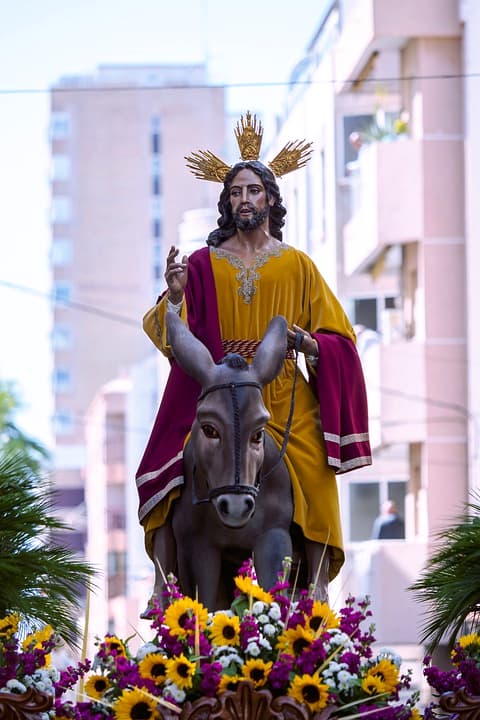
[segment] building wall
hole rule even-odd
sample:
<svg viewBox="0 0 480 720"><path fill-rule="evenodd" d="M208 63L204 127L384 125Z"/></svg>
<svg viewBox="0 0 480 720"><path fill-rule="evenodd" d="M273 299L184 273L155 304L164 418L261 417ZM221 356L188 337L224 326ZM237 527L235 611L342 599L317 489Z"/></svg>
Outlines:
<svg viewBox="0 0 480 720"><path fill-rule="evenodd" d="M205 87L206 73L204 66L154 66L148 67L104 66L93 76L62 78L51 91L52 215L52 272L57 301L54 308L55 481L58 490L83 490L85 479L85 413L99 387L154 351L141 328L141 317L154 302L163 283L164 262L169 246L179 242L178 228L185 210L211 206L217 198L214 183L198 182L185 167L184 156L205 146L221 156L224 146L224 89ZM83 550L84 532L76 535L76 549Z"/></svg>

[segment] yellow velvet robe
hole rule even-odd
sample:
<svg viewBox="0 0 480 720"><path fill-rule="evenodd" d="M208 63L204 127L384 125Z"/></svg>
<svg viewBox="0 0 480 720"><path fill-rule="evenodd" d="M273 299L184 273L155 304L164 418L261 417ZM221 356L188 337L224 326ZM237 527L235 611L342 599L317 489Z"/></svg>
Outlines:
<svg viewBox="0 0 480 720"><path fill-rule="evenodd" d="M341 306L312 261L306 254L286 245L280 245L274 249L259 255L251 267L246 267L238 257L221 248L210 248L210 254L215 282L221 338L225 340L260 340L273 316L283 315L291 328L293 323L310 332L328 331L340 334L354 340L354 331ZM336 474L327 464L317 398L301 371L297 377L295 397L295 408L285 457L292 483L294 498L294 520L302 529L306 538L331 546L330 577L334 578L343 563L344 557ZM271 416L267 429L279 447L282 443L290 407L292 385L295 367L294 360L286 359L278 377L263 390L264 402ZM170 356L170 349L166 341L165 322L166 298L146 313L144 320L144 330L165 355ZM161 510L153 511L145 526L147 533L163 522L169 503ZM182 307L182 317L187 322L185 302Z"/></svg>

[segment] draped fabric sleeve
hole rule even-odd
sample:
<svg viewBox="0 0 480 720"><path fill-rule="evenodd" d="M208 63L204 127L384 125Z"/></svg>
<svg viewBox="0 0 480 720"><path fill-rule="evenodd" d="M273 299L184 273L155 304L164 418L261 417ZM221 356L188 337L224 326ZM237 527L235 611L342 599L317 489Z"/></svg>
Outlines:
<svg viewBox="0 0 480 720"><path fill-rule="evenodd" d="M172 356L171 347L168 342L166 328L165 317L167 310L167 295L165 292L159 299L156 305L148 310L143 319L143 329L154 344L169 360ZM181 308L180 315L181 319L186 323L188 322L187 313L186 302L184 301Z"/></svg>

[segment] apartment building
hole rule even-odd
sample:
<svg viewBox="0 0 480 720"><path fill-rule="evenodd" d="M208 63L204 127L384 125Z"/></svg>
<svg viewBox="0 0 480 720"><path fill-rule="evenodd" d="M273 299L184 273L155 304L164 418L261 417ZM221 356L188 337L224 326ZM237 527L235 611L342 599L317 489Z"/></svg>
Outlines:
<svg viewBox="0 0 480 720"><path fill-rule="evenodd" d="M295 69L272 155L289 138L304 137L314 141L315 156L302 173L294 173L282 180L282 192L288 208L286 240L306 250L314 258L330 285L338 294L358 332L358 344L367 380L374 465L338 478L348 559L334 595L369 594L372 598L379 643L410 647L413 660L420 632L422 611L407 587L417 578L433 545L436 533L460 512L475 482L472 470L475 461L469 448L475 402L473 368L467 372L467 298L478 294L478 283L467 284L465 225L478 226L478 215L473 206L473 184L479 170L474 155L467 158L469 175L465 176L464 115L468 111L471 147L479 149L474 126L479 120L475 89L464 77L466 66L472 73L478 53L473 39L479 28L478 7L455 0L426 0L398 3L387 0L346 0L328 3L307 53ZM395 499L406 524L405 540L376 541L371 539L372 524L383 499ZM479 351L471 327L468 342L472 359ZM470 188L470 205L465 208L465 187ZM478 258L472 236L470 255Z"/></svg>
<svg viewBox="0 0 480 720"><path fill-rule="evenodd" d="M125 376L128 368L143 361L155 351L141 329L142 315L154 302L163 284L164 259L171 244L178 243L178 229L185 211L214 206L217 196L211 183L199 183L185 167L183 157L197 148L209 147L220 156L224 151L224 89L207 87L207 74L204 65L146 66L102 66L91 76L64 77L52 89L50 135L52 164L51 261L55 299L53 312L55 479L59 508L71 518L74 529L63 540L80 552L84 552L87 526L85 499L87 464L85 428L87 410L105 383ZM90 483L89 513L102 488ZM117 432L108 412L105 438ZM122 573L117 562L114 583L122 586ZM104 511L111 516L121 510L107 505ZM117 536L123 521L119 516L115 519ZM117 478L109 484L126 482ZM135 432L126 426L123 433Z"/></svg>

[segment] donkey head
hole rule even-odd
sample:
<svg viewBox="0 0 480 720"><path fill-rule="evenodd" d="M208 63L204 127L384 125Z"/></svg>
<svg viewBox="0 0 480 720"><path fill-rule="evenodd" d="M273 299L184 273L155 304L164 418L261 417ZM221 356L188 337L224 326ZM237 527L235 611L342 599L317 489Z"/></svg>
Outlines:
<svg viewBox="0 0 480 720"><path fill-rule="evenodd" d="M269 417L262 398L261 389L279 374L284 360L287 344L287 323L283 317L277 316L272 319L250 366L240 355L227 356L220 364L215 364L208 349L193 335L175 313L168 312L167 319L168 338L175 358L181 367L200 384L201 390L191 434L195 467L194 474L195 492L211 501L222 523L230 527L243 527L255 511L255 498L264 456L264 429Z"/></svg>

